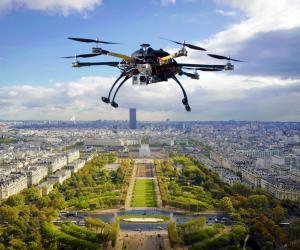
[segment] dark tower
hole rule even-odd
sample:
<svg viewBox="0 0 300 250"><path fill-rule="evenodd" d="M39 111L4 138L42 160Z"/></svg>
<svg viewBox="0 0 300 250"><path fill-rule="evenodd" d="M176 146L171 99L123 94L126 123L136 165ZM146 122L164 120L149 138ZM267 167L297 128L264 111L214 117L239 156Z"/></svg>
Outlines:
<svg viewBox="0 0 300 250"><path fill-rule="evenodd" d="M129 113L129 128L131 129L135 129L137 128L136 113L136 109L134 108L130 108Z"/></svg>

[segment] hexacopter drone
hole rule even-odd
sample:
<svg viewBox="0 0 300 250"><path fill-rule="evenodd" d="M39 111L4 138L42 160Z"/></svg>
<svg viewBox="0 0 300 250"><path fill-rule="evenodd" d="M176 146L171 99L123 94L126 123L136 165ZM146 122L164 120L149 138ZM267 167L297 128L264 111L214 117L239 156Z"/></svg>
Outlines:
<svg viewBox="0 0 300 250"><path fill-rule="evenodd" d="M82 54L74 56L63 57L66 58L75 58L76 60L71 66L78 68L88 66L105 65L119 68L122 71L120 75L113 84L109 92L108 97L101 97L102 101L108 104L110 103L112 107L117 108L118 104L114 101L119 90L128 79L132 78L132 85L147 85L163 81L167 81L171 78L179 85L183 93L183 97L182 102L185 107L186 111L191 111L186 92L184 88L175 75L185 75L193 79L199 79L198 70L203 71L214 71L233 70L234 66L230 61L241 62L242 61L219 55L211 54L206 54L209 56L218 59L227 60L227 64L223 65L193 64L185 63L177 63L174 58L185 56L188 54L186 48L202 51L207 51L204 48L184 42L179 42L166 39L167 40L182 46L176 53L170 54L162 49L156 50L151 48L149 44L140 44L141 48L135 52L130 56L105 50L98 47L98 44L118 44L118 43L103 41L96 39L76 38L70 37L69 39L80 42L89 43L95 43L97 47L92 47L92 54ZM123 60L120 62L79 62L76 58L88 58L97 56L106 55L116 57ZM111 99L113 89L122 78L125 78L120 82ZM190 70L194 70L194 73L186 72L182 69Z"/></svg>

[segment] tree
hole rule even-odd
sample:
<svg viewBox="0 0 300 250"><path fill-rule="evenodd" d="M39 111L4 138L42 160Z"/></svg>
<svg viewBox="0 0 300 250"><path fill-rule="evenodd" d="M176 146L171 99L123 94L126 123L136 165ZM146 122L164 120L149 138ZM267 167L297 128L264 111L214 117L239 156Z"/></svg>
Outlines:
<svg viewBox="0 0 300 250"><path fill-rule="evenodd" d="M260 211L263 210L265 210L268 206L268 198L264 195L250 195L248 198L248 206L251 208L253 208Z"/></svg>
<svg viewBox="0 0 300 250"><path fill-rule="evenodd" d="M236 194L244 196L248 196L252 194L253 194L253 192L251 188L243 184L237 183L236 183L232 185L231 190L232 194Z"/></svg>
<svg viewBox="0 0 300 250"><path fill-rule="evenodd" d="M182 242L181 241L181 240L178 233L177 229L176 222L172 222L168 224L168 233L169 239L171 243L172 246L174 246Z"/></svg>
<svg viewBox="0 0 300 250"><path fill-rule="evenodd" d="M25 200L23 195L21 194L15 194L17 195L13 195L8 198L5 203L10 206L11 206L11 207L24 205L24 200Z"/></svg>
<svg viewBox="0 0 300 250"><path fill-rule="evenodd" d="M65 203L64 196L56 189L52 191L49 196L51 200L50 205L55 208L59 209L63 209L65 207Z"/></svg>
<svg viewBox="0 0 300 250"><path fill-rule="evenodd" d="M253 219L249 221L251 225L250 224L250 229L252 240L254 240L259 247L259 249L273 249L278 248L284 245L287 241L287 236L285 232L278 225L277 226L273 220L264 215L259 215L261 216L257 219Z"/></svg>
<svg viewBox="0 0 300 250"><path fill-rule="evenodd" d="M27 249L26 244L20 239L16 239L14 238L9 241L9 246L10 244L11 249L26 250Z"/></svg>
<svg viewBox="0 0 300 250"><path fill-rule="evenodd" d="M25 189L24 193L23 191L23 196L24 194L26 204L27 204L34 201L38 200L40 197L41 196L40 193L39 189L35 187L30 187L32 188Z"/></svg>
<svg viewBox="0 0 300 250"><path fill-rule="evenodd" d="M226 213L230 213L234 211L234 209L230 198L226 196L224 197L220 200L220 206L219 204L220 209Z"/></svg>
<svg viewBox="0 0 300 250"><path fill-rule="evenodd" d="M5 205L4 205L0 207L0 220L2 223L5 222L10 223L8 224L13 223L17 221L19 217L19 212L18 208L12 207Z"/></svg>
<svg viewBox="0 0 300 250"><path fill-rule="evenodd" d="M282 206L281 205L277 205L276 207L272 209L272 213L274 221L277 223L279 223L283 221L285 216L285 212Z"/></svg>

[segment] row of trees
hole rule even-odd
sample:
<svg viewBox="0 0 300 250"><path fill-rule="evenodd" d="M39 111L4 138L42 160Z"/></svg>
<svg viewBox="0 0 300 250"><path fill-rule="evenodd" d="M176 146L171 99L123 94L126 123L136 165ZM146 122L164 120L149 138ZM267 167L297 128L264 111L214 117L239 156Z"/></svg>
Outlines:
<svg viewBox="0 0 300 250"><path fill-rule="evenodd" d="M206 217L200 217L200 218L178 225L174 222L169 225L168 228L169 237L172 245L176 247L177 246L188 245L190 249L201 249L205 250L210 249L214 250L219 249L242 249L247 239L246 235L248 232L246 227L242 224L238 224L231 227L230 229L221 224L215 224L211 226L206 226Z"/></svg>
<svg viewBox="0 0 300 250"><path fill-rule="evenodd" d="M247 246L253 249L275 249L280 247L289 242L289 238L292 239L294 244L298 244L294 237L295 233L290 233L279 226L279 223L286 219L287 211L282 205L280 201L268 195L264 190L258 189L252 189L242 184L236 184L232 186L222 182L217 175L206 168L203 164L196 161L193 158L184 156L173 156L172 160L168 161L156 161L156 169L161 195L163 198L163 204L186 209L193 211L198 211L209 208L217 209L228 215L236 223L240 223L250 235ZM234 233L215 240L224 243L231 239L234 235ZM210 243L213 245L206 248L198 243L196 249L213 249L215 243ZM297 231L297 222L294 229L293 232Z"/></svg>
<svg viewBox="0 0 300 250"><path fill-rule="evenodd" d="M221 182L215 174L211 172L206 172L205 167L197 163L196 165L190 158L175 156L172 160L160 161L156 161L155 164L156 172L160 189L163 205L175 207L192 211L201 211L214 208L218 205L218 198L222 197L226 193L220 184Z"/></svg>
<svg viewBox="0 0 300 250"><path fill-rule="evenodd" d="M133 166L133 161L129 160L123 160L120 167L114 171L108 171L102 167L107 163L112 163L116 159L114 155L109 155L96 157L90 162L78 173L74 175L60 186L59 190L63 193L68 206L78 209L88 209L107 208L119 206L124 204L128 187L132 172Z"/></svg>
<svg viewBox="0 0 300 250"><path fill-rule="evenodd" d="M78 197L83 196L82 199L87 201L89 205L96 196L106 194L112 191L112 197L121 197L128 182L127 175L131 168L131 162L123 161L121 169L111 175L102 169L104 165L115 160L115 155L99 155L86 164L84 168L74 175L63 185L57 185L48 196L41 196L39 190L34 187L26 189L22 193L11 196L0 205L0 249L25 249L35 250L50 249L54 250L59 249L99 249L104 244L111 242L114 244L118 233L118 223L106 224L100 221L95 222L95 219L90 219L87 223L86 228L67 223L58 228L51 222L58 218L59 211L70 207L71 201L74 197ZM105 227L99 231L99 228L90 226L98 223ZM110 198L104 201L106 206L113 204ZM106 185L101 181L102 176L108 176L103 180L108 181ZM91 186L84 186L90 182ZM88 195L95 190L95 194ZM125 188L121 192L119 188ZM89 197L86 200L85 196Z"/></svg>

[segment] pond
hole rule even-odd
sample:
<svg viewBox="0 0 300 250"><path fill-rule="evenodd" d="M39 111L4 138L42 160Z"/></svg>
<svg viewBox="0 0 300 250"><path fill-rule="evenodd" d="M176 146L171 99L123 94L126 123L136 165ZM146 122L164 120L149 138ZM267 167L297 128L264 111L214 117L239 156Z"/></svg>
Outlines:
<svg viewBox="0 0 300 250"><path fill-rule="evenodd" d="M170 217L171 220L175 220L176 222L180 224L193 219L197 217L197 216L181 213L170 212L162 210L158 210L154 209L156 210L133 210L121 211L113 213L108 213L98 214L94 216L97 217L104 221L109 223L115 220L117 216L128 215L139 215L162 215ZM168 223L154 223L155 227L163 225L165 225ZM141 224L139 222L139 225L145 225L149 226L150 224L149 223L145 223ZM128 226L128 223L120 223L123 224L127 224Z"/></svg>
<svg viewBox="0 0 300 250"><path fill-rule="evenodd" d="M142 231L165 230L167 229L167 223L154 223L156 224L148 223L135 223L131 224L127 223L120 223L120 228L123 230L138 231Z"/></svg>

